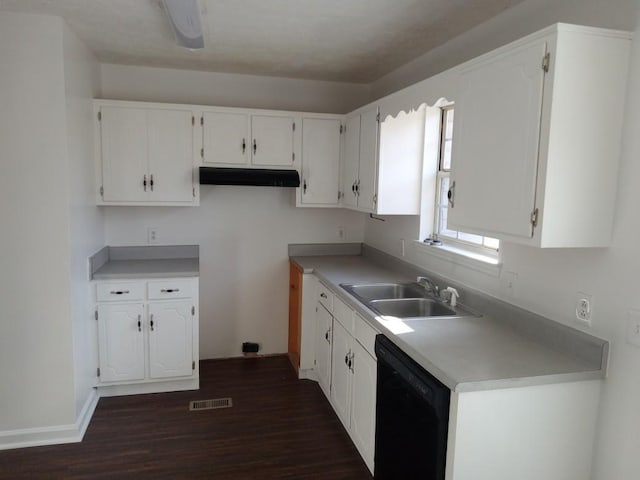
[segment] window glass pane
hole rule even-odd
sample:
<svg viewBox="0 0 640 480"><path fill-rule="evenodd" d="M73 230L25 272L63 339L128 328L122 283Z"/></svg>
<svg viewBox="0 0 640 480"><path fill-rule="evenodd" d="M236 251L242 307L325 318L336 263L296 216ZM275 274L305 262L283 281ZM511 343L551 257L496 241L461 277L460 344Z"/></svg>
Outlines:
<svg viewBox="0 0 640 480"><path fill-rule="evenodd" d="M448 200L447 195L449 188L449 177L441 177L440 182L440 192L439 205L442 206L447 206L448 204Z"/></svg>
<svg viewBox="0 0 640 480"><path fill-rule="evenodd" d="M460 232L459 233L459 239L467 242L479 245L483 245L483 237L479 235L471 234Z"/></svg>
<svg viewBox="0 0 640 480"><path fill-rule="evenodd" d="M439 210L439 234L442 235L453 238L457 238L457 233L455 230L451 230L447 229L447 218L448 210L446 206L442 206Z"/></svg>
<svg viewBox="0 0 640 480"><path fill-rule="evenodd" d="M452 140L445 140L443 146L442 150L441 169L447 171L451 170L451 152Z"/></svg>

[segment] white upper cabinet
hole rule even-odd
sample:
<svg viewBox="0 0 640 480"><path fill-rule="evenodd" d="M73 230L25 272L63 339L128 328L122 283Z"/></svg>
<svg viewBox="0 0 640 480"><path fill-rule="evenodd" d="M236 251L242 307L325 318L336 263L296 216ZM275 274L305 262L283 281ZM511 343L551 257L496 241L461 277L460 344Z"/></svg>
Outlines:
<svg viewBox="0 0 640 480"><path fill-rule="evenodd" d="M273 166L292 167L295 160L294 149L294 141L295 121L292 116L260 115L252 115L251 119L252 141L251 147L252 153L252 161L253 165L262 166Z"/></svg>
<svg viewBox="0 0 640 480"><path fill-rule="evenodd" d="M344 152L342 175L343 206L365 212L386 215L416 215L420 213L420 194L423 154L425 111L424 106L409 113L402 112L395 118L389 117L380 123L378 108L370 106L347 116L343 148Z"/></svg>
<svg viewBox="0 0 640 480"><path fill-rule="evenodd" d="M302 148L301 171L301 186L299 190L299 206L339 206L340 173L341 136L342 128L341 117L327 118L320 118L303 116L302 121Z"/></svg>
<svg viewBox="0 0 640 480"><path fill-rule="evenodd" d="M540 247L596 247L609 245L613 218L630 42L629 34L591 28L557 25L467 63L460 68L453 141L449 220L450 228Z"/></svg>
<svg viewBox="0 0 640 480"><path fill-rule="evenodd" d="M269 168L277 167L289 169L295 168L296 120L295 115L289 112L263 111L229 108L204 108L201 117L203 147L200 153L204 165L224 167Z"/></svg>
<svg viewBox="0 0 640 480"><path fill-rule="evenodd" d="M249 119L248 115L241 113L208 111L203 113L201 122L203 126L203 163L220 164L239 166L245 166L249 163L250 155L250 148Z"/></svg>
<svg viewBox="0 0 640 480"><path fill-rule="evenodd" d="M102 205L197 205L199 200L194 168L196 159L195 134L195 113L189 106L146 104L136 102L96 101L97 118L96 137L96 148L97 204Z"/></svg>

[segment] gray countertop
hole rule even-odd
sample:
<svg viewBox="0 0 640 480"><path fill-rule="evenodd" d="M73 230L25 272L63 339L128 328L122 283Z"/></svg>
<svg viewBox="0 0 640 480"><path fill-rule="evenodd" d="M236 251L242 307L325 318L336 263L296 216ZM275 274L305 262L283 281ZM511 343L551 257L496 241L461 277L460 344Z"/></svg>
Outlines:
<svg viewBox="0 0 640 480"><path fill-rule="evenodd" d="M105 280L139 278L193 277L199 275L199 251L198 246L137 246L133 247L105 247L90 258L92 280Z"/></svg>
<svg viewBox="0 0 640 480"><path fill-rule="evenodd" d="M550 334L549 343L539 340L545 336L537 333L537 338L529 337L520 329L511 326L509 318L499 318L485 315L480 317L447 318L407 321L380 317L340 287L340 283L351 283L411 281L416 279L375 263L365 256L353 255L331 256L292 256L291 260L300 266L305 273L313 273L378 330L390 339L418 363L453 391L460 392L537 385L604 378L606 370L605 363L607 342L566 327L560 336L567 339L567 349L557 342L558 335ZM591 356L576 354L575 341L584 341ZM546 328L543 322L539 328Z"/></svg>

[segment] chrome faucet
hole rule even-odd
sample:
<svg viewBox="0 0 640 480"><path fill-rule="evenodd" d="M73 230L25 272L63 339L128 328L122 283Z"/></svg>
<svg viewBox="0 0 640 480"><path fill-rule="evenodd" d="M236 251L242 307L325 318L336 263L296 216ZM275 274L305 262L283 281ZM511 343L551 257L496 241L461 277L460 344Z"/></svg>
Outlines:
<svg viewBox="0 0 640 480"><path fill-rule="evenodd" d="M417 276L417 283L424 287L425 289L437 298L439 298L439 288L430 278L423 276Z"/></svg>

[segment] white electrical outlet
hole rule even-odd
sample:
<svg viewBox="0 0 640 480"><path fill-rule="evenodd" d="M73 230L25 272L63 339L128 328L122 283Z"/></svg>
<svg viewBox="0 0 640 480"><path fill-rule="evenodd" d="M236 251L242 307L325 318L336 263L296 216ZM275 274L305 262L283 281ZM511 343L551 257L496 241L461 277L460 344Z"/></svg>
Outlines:
<svg viewBox="0 0 640 480"><path fill-rule="evenodd" d="M504 271L501 277L501 284L504 291L507 297L514 297L518 275L516 272Z"/></svg>
<svg viewBox="0 0 640 480"><path fill-rule="evenodd" d="M341 240L345 240L346 236L346 232L345 227L341 226L338 226L337 229L338 238Z"/></svg>
<svg viewBox="0 0 640 480"><path fill-rule="evenodd" d="M593 300L592 295L582 292L578 292L576 297L575 310L575 314L577 319L588 326L592 325L591 324L591 320L593 309Z"/></svg>
<svg viewBox="0 0 640 480"><path fill-rule="evenodd" d="M148 227L147 230L147 243L150 244L155 244L159 242L158 231L159 230L155 227Z"/></svg>
<svg viewBox="0 0 640 480"><path fill-rule="evenodd" d="M635 346L640 347L640 311L632 309L628 311L627 316L627 342Z"/></svg>

